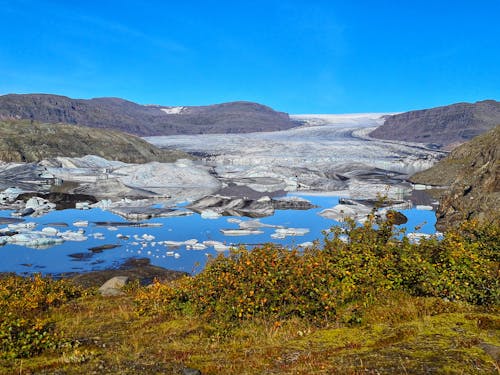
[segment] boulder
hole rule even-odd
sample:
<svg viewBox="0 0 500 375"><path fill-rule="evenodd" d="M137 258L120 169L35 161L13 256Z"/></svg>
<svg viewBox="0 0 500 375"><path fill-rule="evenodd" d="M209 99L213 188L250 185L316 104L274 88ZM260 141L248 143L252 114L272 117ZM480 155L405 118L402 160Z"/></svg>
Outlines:
<svg viewBox="0 0 500 375"><path fill-rule="evenodd" d="M126 285L129 280L128 276L115 276L104 283L98 290L103 296L116 296L124 294L121 289Z"/></svg>

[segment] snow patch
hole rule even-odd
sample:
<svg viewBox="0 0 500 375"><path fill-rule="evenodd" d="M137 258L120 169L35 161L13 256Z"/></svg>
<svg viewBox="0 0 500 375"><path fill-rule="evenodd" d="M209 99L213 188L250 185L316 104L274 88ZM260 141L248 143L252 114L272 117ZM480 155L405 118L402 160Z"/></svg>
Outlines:
<svg viewBox="0 0 500 375"><path fill-rule="evenodd" d="M180 114L184 112L185 111L185 107L183 106L178 106L174 107L166 107L160 108L160 110L168 114Z"/></svg>

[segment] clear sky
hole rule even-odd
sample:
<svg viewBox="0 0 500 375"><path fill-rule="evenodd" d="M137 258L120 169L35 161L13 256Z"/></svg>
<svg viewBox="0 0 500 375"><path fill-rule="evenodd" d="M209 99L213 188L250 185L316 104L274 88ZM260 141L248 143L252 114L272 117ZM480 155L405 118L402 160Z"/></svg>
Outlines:
<svg viewBox="0 0 500 375"><path fill-rule="evenodd" d="M426 108L458 102L500 98L500 0L358 0L308 0L155 1L111 0L0 0L0 94L44 92L82 98L114 96L145 104L180 105L198 105L240 100L256 101L290 113L390 112Z"/></svg>

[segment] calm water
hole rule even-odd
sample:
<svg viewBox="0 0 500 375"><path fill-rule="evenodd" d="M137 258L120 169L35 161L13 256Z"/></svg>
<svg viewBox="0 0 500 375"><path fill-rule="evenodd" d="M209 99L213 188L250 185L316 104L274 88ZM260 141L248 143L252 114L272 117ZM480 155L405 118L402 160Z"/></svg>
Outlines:
<svg viewBox="0 0 500 375"><path fill-rule="evenodd" d="M287 237L283 239L275 239L270 236L276 231L272 228L261 228L264 234L243 236L225 236L219 229L237 229L239 224L228 222L229 216L216 219L203 219L198 213L190 216L152 219L144 222L151 223L162 223L161 227L127 227L109 228L96 226L91 222L104 221L126 222L123 218L106 211L95 209L85 211L79 210L54 211L38 218L27 218L26 222L34 222L38 224L34 230L40 230L52 223L63 222L69 224L68 228L57 228L63 231L81 229L72 225L75 221L88 220L90 225L84 229L89 240L81 242L68 242L45 249L33 249L15 245L0 246L0 272L15 272L21 274L29 274L35 272L52 273L80 272L115 267L130 257L149 257L152 264L166 268L194 273L200 271L209 256L215 256L219 253L211 247L201 250L189 250L184 246L169 248L158 241L184 241L195 238L200 242L207 240L214 240L229 244L255 244L273 242L291 246L323 238L322 231L338 223L330 219L326 219L318 215L321 210L335 206L339 198L330 196L314 196L299 194L320 208L303 211L284 210L276 212L274 216L260 219L261 223L296 228L307 228L311 231L303 236ZM421 226L418 232L431 234L435 232L435 218L434 211L410 210L400 210L410 219L405 226L408 232L414 231L416 226ZM96 253L90 252L88 248L110 244L121 245L115 248ZM142 236L146 234L156 237L149 241L133 239L134 235ZM0 211L0 217L10 217L10 211ZM130 236L128 240L116 238L118 234ZM102 233L104 239L96 239L91 235ZM237 218L246 221L250 218Z"/></svg>

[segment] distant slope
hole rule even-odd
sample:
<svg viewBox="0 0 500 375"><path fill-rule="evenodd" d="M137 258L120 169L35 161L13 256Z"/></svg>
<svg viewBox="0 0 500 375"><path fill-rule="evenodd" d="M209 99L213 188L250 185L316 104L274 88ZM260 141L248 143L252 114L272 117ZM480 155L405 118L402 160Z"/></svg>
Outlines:
<svg viewBox="0 0 500 375"><path fill-rule="evenodd" d="M500 103L491 99L474 103L461 103L424 110L412 111L391 116L388 116L384 124L369 134L374 138L438 144L445 146L451 146L462 143L500 124Z"/></svg>
<svg viewBox="0 0 500 375"><path fill-rule="evenodd" d="M100 156L109 160L118 160L130 163L141 163L153 161L169 162L182 158L189 158L190 156L183 152L179 151L161 150L137 137L116 131L96 129L87 127L62 124L42 124L25 120L12 120L10 121L0 121L0 161L11 162L32 162L52 157L60 156L77 157L91 154Z"/></svg>
<svg viewBox="0 0 500 375"><path fill-rule="evenodd" d="M74 99L62 96L43 94L8 94L0 97L0 119L26 119L52 123L65 123L81 125L97 128L115 129L140 136L146 136L186 134L223 133L242 133L260 131L273 131L291 128L296 125L286 113L278 112L260 104L248 102L235 102L204 106L182 107L170 107L155 105L141 105L118 98Z"/></svg>
<svg viewBox="0 0 500 375"><path fill-rule="evenodd" d="M440 205L437 212L438 224L439 229L452 226L465 218L477 218L481 220L500 219L500 125L493 129L456 148L444 159L428 170L418 173L411 178L412 182L428 184L449 186L440 199Z"/></svg>

